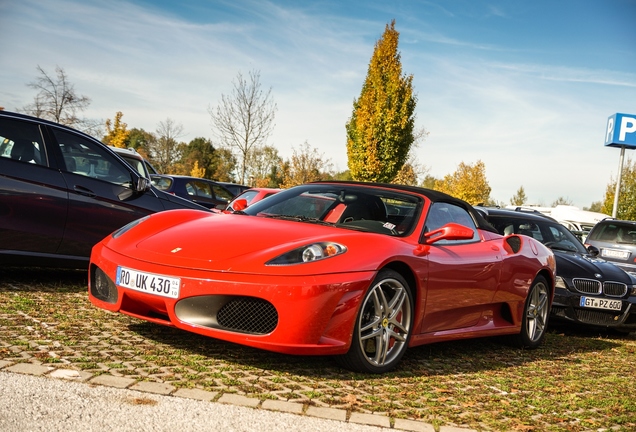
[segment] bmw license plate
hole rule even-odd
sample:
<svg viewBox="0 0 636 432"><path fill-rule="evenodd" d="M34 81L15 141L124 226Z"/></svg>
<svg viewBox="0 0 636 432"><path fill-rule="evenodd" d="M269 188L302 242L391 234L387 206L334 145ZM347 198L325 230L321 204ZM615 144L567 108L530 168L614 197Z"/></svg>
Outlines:
<svg viewBox="0 0 636 432"><path fill-rule="evenodd" d="M588 297L581 296L580 301L580 305L581 307L601 309L619 311L622 309L622 300L610 300L598 298Z"/></svg>
<svg viewBox="0 0 636 432"><path fill-rule="evenodd" d="M134 290L166 297L175 298L179 298L180 284L180 278L176 278L172 277L138 271L131 269L118 266L116 277L116 284L120 286Z"/></svg>
<svg viewBox="0 0 636 432"><path fill-rule="evenodd" d="M601 256L604 257L610 258L621 259L625 260L629 258L630 253L631 252L627 251L612 249L607 249L603 248L601 252Z"/></svg>

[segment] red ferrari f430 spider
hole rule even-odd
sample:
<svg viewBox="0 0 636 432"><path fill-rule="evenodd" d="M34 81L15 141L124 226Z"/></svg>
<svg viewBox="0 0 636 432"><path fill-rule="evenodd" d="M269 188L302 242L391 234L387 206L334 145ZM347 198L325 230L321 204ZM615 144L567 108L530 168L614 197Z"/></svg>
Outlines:
<svg viewBox="0 0 636 432"><path fill-rule="evenodd" d="M122 227L93 248L90 264L89 299L96 306L158 324L175 327L214 338L281 353L301 355L335 355L344 367L360 372L383 373L396 367L407 348L428 343L485 336L510 335L522 346L536 348L544 337L554 292L555 260L551 250L532 238L521 235L500 236L470 204L443 193L415 187L353 182L316 182L287 189L237 212L213 214L196 210L173 210L153 214Z"/></svg>

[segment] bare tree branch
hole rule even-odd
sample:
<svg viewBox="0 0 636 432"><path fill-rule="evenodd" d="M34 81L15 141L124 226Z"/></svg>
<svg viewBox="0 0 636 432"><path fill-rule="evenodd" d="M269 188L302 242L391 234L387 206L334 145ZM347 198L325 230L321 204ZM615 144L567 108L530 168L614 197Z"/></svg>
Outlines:
<svg viewBox="0 0 636 432"><path fill-rule="evenodd" d="M237 149L241 159L241 177L240 182L244 184L249 156L252 149L265 144L274 127L275 114L277 107L271 97L271 88L265 93L261 90L260 73L252 70L249 74L249 82L239 73L233 85L232 95L222 95L220 104L214 109L208 109L212 119L212 124L218 138L222 144L232 149Z"/></svg>

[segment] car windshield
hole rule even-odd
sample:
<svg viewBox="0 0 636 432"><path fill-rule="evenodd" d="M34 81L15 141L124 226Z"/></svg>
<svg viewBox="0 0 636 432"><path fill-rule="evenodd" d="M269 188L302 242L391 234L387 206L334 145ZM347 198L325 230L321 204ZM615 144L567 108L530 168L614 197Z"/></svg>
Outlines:
<svg viewBox="0 0 636 432"><path fill-rule="evenodd" d="M588 237L589 240L622 244L636 245L636 224L629 224L618 222L605 222L597 224L599 225L592 231Z"/></svg>
<svg viewBox="0 0 636 432"><path fill-rule="evenodd" d="M260 201L245 209L242 213L255 216L288 219L303 222L324 224L362 231L368 231L392 235L406 235L412 231L416 219L420 213L422 199L416 196L386 189L340 184L309 184L292 188L273 195L266 200Z"/></svg>
<svg viewBox="0 0 636 432"><path fill-rule="evenodd" d="M534 238L554 250L569 251L584 254L588 253L586 249L576 236L569 231L565 226L555 222L514 217L489 215L488 220L497 230L501 234L505 235L512 234L523 234Z"/></svg>

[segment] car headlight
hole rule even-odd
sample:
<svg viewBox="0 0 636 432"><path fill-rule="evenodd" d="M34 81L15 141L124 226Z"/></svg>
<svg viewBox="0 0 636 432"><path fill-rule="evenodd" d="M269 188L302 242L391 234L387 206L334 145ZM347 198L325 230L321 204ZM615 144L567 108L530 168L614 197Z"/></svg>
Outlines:
<svg viewBox="0 0 636 432"><path fill-rule="evenodd" d="M151 216L146 216L139 219L137 219L125 225L117 230L113 232L112 236L113 238L117 238L119 237L132 228L150 217Z"/></svg>
<svg viewBox="0 0 636 432"><path fill-rule="evenodd" d="M288 252L268 262L267 265L287 265L312 262L336 256L345 253L347 249L345 246L331 242L320 242L303 246Z"/></svg>

